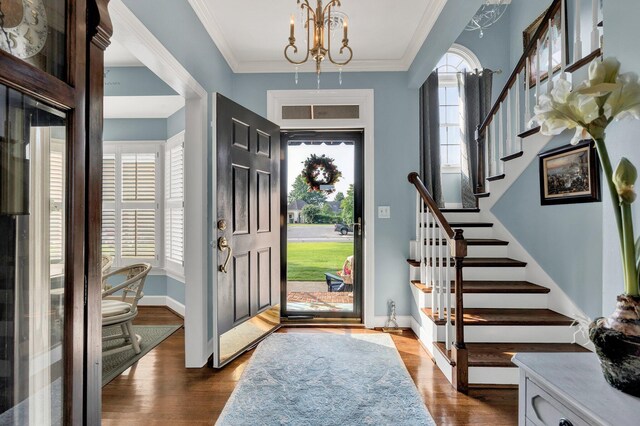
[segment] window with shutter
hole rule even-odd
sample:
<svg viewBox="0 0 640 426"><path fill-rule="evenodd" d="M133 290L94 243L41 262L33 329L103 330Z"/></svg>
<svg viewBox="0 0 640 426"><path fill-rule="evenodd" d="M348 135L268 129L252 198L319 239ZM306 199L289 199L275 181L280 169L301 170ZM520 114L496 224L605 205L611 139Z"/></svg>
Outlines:
<svg viewBox="0 0 640 426"><path fill-rule="evenodd" d="M184 241L184 131L168 140L165 150L165 243L165 267L169 270L183 276Z"/></svg>
<svg viewBox="0 0 640 426"><path fill-rule="evenodd" d="M65 171L64 156L65 142L52 139L50 143L50 162L49 179L50 185L49 190L50 216L49 214L50 254L51 263L61 263L64 258L64 217L63 213L64 209L65 181Z"/></svg>
<svg viewBox="0 0 640 426"><path fill-rule="evenodd" d="M103 254L113 256L115 265L119 266L139 262L148 262L155 266L159 266L159 250L162 236L161 219L158 208L161 201L161 194L158 179L161 172L159 166L159 145L146 143L139 145L125 142L116 144L105 144L105 151L103 159L103 195L102 244Z"/></svg>

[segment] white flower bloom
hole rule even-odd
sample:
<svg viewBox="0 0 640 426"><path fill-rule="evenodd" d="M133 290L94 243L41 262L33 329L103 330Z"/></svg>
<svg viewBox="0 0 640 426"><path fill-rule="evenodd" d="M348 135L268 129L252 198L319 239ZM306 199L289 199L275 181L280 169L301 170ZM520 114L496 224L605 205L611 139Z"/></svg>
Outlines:
<svg viewBox="0 0 640 426"><path fill-rule="evenodd" d="M613 118L618 120L630 117L640 119L640 83L638 77L635 73L627 73L619 75L617 82L619 86L607 99L604 106L604 112L607 118Z"/></svg>

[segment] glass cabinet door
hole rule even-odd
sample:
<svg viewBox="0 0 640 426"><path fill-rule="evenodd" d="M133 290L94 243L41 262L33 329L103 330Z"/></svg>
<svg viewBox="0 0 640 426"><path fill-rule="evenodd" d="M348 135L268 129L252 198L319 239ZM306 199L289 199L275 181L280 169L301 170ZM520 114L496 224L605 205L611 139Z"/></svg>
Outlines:
<svg viewBox="0 0 640 426"><path fill-rule="evenodd" d="M63 422L63 354L65 252L67 191L66 118L64 114L45 106L26 95L4 86L0 86L0 425L55 425Z"/></svg>
<svg viewBox="0 0 640 426"><path fill-rule="evenodd" d="M27 62L41 70L46 72L62 80L65 80L67 54L66 19L66 0L1 0L0 5L0 49Z"/></svg>

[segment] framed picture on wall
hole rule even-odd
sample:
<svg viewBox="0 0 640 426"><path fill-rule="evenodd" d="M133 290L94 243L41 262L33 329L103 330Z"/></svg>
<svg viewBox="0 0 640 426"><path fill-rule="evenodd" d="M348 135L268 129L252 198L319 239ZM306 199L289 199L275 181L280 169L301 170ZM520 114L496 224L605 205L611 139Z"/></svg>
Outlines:
<svg viewBox="0 0 640 426"><path fill-rule="evenodd" d="M540 196L542 205L564 204L594 202L600 201L600 176L597 154L594 143L590 140L585 140L574 146L568 145L539 154L540 178Z"/></svg>
<svg viewBox="0 0 640 426"><path fill-rule="evenodd" d="M548 29L541 35L540 70L537 69L537 63L536 59L537 49L535 45L529 56L530 67L531 73L528 75L530 87L534 87L537 83L537 76L540 72L540 82L544 81L548 78L549 48L552 48L553 73L559 71L562 58L561 45L563 39L568 53L568 33L567 27L565 24L565 33L561 41L561 2L556 2L554 6L551 29L553 41L553 45L549 46L550 42ZM535 19L523 32L523 50L525 52L538 28L542 23L547 11L545 10L542 14ZM565 5L565 16L567 16L566 11L566 2Z"/></svg>

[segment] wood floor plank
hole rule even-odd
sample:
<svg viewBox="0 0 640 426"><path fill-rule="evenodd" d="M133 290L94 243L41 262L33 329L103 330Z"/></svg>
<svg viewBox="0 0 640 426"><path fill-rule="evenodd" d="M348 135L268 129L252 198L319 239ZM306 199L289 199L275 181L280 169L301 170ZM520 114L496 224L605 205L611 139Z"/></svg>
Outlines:
<svg viewBox="0 0 640 426"><path fill-rule="evenodd" d="M184 368L184 330L178 330L121 375L103 388L103 425L155 425L212 425L216 421L253 353L249 351L220 371L211 368L189 369ZM456 392L422 347L412 331L405 331L401 334L391 334L397 348L427 407L438 425L446 426L471 425L517 425L517 391L512 389L471 389L469 396ZM180 324L183 320L165 308L153 307L140 307L140 314L133 323L151 325ZM315 333L319 332L340 334L377 333L377 331L358 328L284 328L279 332L292 333Z"/></svg>

